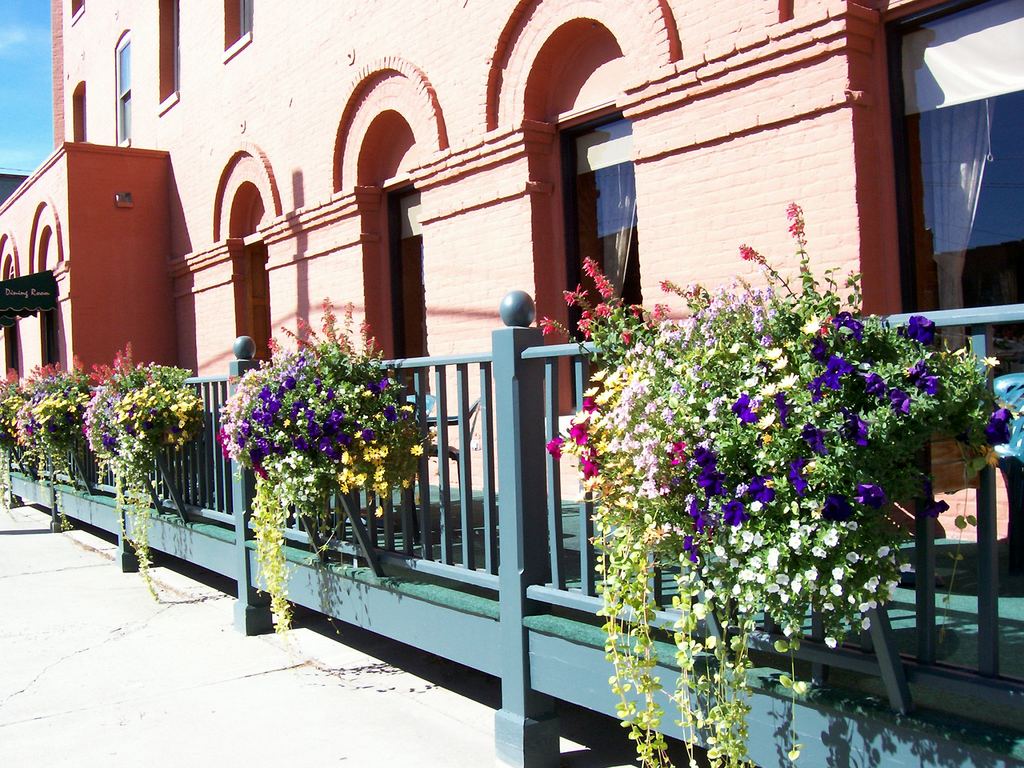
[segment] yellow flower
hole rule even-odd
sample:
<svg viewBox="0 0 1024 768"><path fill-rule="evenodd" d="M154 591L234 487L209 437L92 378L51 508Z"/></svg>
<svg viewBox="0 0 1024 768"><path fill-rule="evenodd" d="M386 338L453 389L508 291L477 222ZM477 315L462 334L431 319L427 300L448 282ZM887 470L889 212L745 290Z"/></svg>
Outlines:
<svg viewBox="0 0 1024 768"><path fill-rule="evenodd" d="M801 329L802 332L809 335L815 335L820 330L822 323L820 319L813 315Z"/></svg>
<svg viewBox="0 0 1024 768"><path fill-rule="evenodd" d="M422 456L424 452L424 448L421 444L417 444L411 447L411 452L413 456Z"/></svg>

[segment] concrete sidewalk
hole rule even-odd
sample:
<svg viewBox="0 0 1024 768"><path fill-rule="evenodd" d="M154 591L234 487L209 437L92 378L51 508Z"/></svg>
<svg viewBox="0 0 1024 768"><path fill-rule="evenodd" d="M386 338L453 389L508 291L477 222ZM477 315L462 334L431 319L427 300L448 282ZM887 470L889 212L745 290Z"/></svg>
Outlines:
<svg viewBox="0 0 1024 768"><path fill-rule="evenodd" d="M28 506L0 514L0 767L9 768L120 766L272 766L309 764L351 766L480 767L494 765L493 716L500 699L496 680L346 625L337 626L313 614L297 611L296 626L285 641L273 635L245 638L232 628L232 582L177 561L153 571L160 599L153 601L138 574L122 574L113 563L114 544L84 531L49 534L48 515ZM562 765L568 768L610 768L632 764L632 749L615 721L566 706L562 729L577 741L562 740Z"/></svg>

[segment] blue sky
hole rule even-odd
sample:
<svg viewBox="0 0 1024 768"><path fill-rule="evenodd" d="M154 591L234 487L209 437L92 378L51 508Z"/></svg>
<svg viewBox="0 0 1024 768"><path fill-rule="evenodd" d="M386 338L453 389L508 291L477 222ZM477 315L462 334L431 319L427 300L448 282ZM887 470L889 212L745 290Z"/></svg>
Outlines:
<svg viewBox="0 0 1024 768"><path fill-rule="evenodd" d="M47 0L0 0L0 127L0 172L20 171L31 172L53 151L50 4Z"/></svg>

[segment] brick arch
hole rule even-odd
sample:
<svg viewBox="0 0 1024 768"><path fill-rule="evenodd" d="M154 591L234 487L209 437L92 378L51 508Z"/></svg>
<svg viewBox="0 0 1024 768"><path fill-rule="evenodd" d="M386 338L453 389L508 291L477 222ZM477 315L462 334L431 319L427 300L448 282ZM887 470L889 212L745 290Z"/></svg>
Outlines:
<svg viewBox="0 0 1024 768"><path fill-rule="evenodd" d="M20 267L18 257L18 250L13 235L5 234L0 235L0 279L4 280L20 276Z"/></svg>
<svg viewBox="0 0 1024 768"><path fill-rule="evenodd" d="M521 124L525 115L526 87L535 63L545 44L558 30L570 24L586 21L602 26L613 36L639 83L653 80L659 70L681 59L681 47L675 20L667 0L641 0L631 3L622 3L617 0L577 0L571 4L550 0L520 0L499 37L488 73L486 108L486 126L489 131L501 126L515 127Z"/></svg>
<svg viewBox="0 0 1024 768"><path fill-rule="evenodd" d="M352 188L365 180L359 180L358 158L365 138L378 117L387 111L397 113L412 131L420 159L427 151L442 151L448 149L448 138L444 117L435 90L424 73L413 65L397 57L384 57L362 68L354 79L349 98L343 110L335 142L333 186L335 192Z"/></svg>
<svg viewBox="0 0 1024 768"><path fill-rule="evenodd" d="M275 175L267 155L257 145L246 143L233 154L223 169L218 183L213 210L213 241L217 242L228 236L231 230L231 216L233 204L238 191L246 184L250 184L258 190L264 209L275 217L282 216L282 203Z"/></svg>
<svg viewBox="0 0 1024 768"><path fill-rule="evenodd" d="M63 262L65 256L62 233L62 228L54 206L50 200L39 202L35 212L31 229L29 245L28 275L46 268L52 269ZM50 253L56 256L52 264L43 265L39 263L40 256L39 248L47 229L49 229L49 245Z"/></svg>

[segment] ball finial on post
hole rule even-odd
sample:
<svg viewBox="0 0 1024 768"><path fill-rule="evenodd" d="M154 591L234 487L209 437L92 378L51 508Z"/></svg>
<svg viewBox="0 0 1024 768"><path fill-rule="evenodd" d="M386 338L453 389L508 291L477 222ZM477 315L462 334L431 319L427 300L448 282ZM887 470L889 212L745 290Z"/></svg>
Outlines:
<svg viewBox="0 0 1024 768"><path fill-rule="evenodd" d="M233 352L237 360L248 361L252 360L256 351L256 345L253 339L248 336L238 336L234 342L233 347Z"/></svg>
<svg viewBox="0 0 1024 768"><path fill-rule="evenodd" d="M534 322L536 314L535 304L529 294L521 290L515 290L506 294L499 307L500 316L506 327L529 327Z"/></svg>

